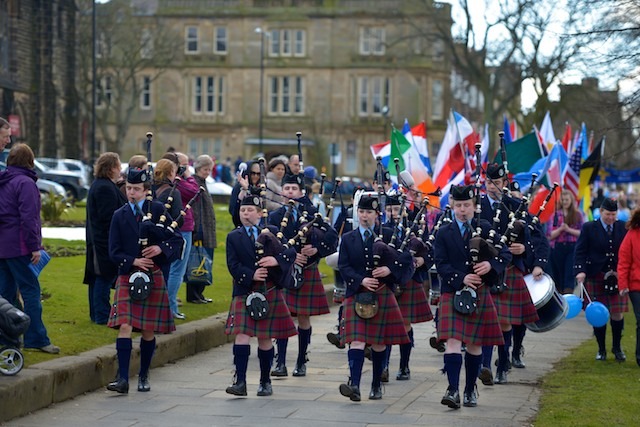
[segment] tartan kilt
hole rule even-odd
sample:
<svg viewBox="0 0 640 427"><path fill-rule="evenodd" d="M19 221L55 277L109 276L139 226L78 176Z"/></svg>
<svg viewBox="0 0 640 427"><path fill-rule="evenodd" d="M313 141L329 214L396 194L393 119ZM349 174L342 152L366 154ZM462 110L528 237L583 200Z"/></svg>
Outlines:
<svg viewBox="0 0 640 427"><path fill-rule="evenodd" d="M404 285L404 291L397 301L400 310L405 321L408 321L413 324L426 322L432 320L433 316L423 284L421 281L416 281L412 279Z"/></svg>
<svg viewBox="0 0 640 427"><path fill-rule="evenodd" d="M304 279L303 285L298 289L283 289L283 294L288 308L293 316L300 315L312 316L326 314L330 312L329 305L317 265L318 264L314 264L303 269Z"/></svg>
<svg viewBox="0 0 640 427"><path fill-rule="evenodd" d="M269 306L268 314L267 318L257 321L251 318L246 307L246 301L247 295L237 296L232 299L226 323L225 332L228 335L234 335L243 334L260 339L272 339L270 338L282 339L297 335L297 331L289 310L285 303L281 290L274 287L268 289L265 296L268 302ZM261 286L254 289L260 292Z"/></svg>
<svg viewBox="0 0 640 427"><path fill-rule="evenodd" d="M134 331L152 330L158 333L169 333L176 330L172 313L170 309L167 290L161 269L154 269L152 277L153 283L153 287L149 296L145 301L134 301L130 299L129 292L129 275L122 275L118 276L116 283L114 298L107 326L113 328L117 329L123 324L128 324L132 326Z"/></svg>
<svg viewBox="0 0 640 427"><path fill-rule="evenodd" d="M505 282L508 288L500 294L492 295L495 307L498 314L499 321L515 325L519 325L536 322L539 318L537 311L520 270L514 266L509 266L506 271Z"/></svg>
<svg viewBox="0 0 640 427"><path fill-rule="evenodd" d="M440 300L438 314L439 319L438 328L438 339L446 341L447 339L452 338L467 344L482 346L485 345L500 345L504 344L503 334L498 320L498 316L490 294L488 286L482 286L477 289L478 304L475 311L469 315L465 315L457 312L454 308L454 293L442 293Z"/></svg>
<svg viewBox="0 0 640 427"><path fill-rule="evenodd" d="M355 311L355 296L346 297L343 303L344 308L343 321L340 326L340 330L341 342L345 344L355 341L364 342L371 345L388 345L409 343L410 341L404 326L404 320L401 313L394 295L388 287L385 286L377 292L379 308L378 312L375 316L369 319L364 319L358 316Z"/></svg>
<svg viewBox="0 0 640 427"><path fill-rule="evenodd" d="M584 284L591 300L600 302L606 306L611 314L623 313L628 311L628 298L626 295L622 297L617 293L613 295L608 295L604 289L604 273L599 273L594 277L587 277ZM583 309L585 309L589 302L585 296L583 303Z"/></svg>

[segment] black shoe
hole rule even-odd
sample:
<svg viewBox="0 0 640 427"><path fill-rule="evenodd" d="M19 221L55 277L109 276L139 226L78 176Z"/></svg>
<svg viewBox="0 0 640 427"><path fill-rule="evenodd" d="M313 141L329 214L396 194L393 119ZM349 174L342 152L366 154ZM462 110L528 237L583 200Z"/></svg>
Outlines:
<svg viewBox="0 0 640 427"><path fill-rule="evenodd" d="M464 392L463 401L463 405L466 407L476 407L477 405L477 395L475 390L474 390L470 392Z"/></svg>
<svg viewBox="0 0 640 427"><path fill-rule="evenodd" d="M140 392L149 392L150 390L150 385L148 377L148 375L144 375L144 376L140 375L138 379L138 383L137 390Z"/></svg>
<svg viewBox="0 0 640 427"><path fill-rule="evenodd" d="M516 368L520 369L525 368L525 364L522 361L519 356L513 355L512 357L512 361L511 365L515 368Z"/></svg>
<svg viewBox="0 0 640 427"><path fill-rule="evenodd" d="M507 372L505 371L498 371L496 374L495 380L495 384L506 384L507 382Z"/></svg>
<svg viewBox="0 0 640 427"><path fill-rule="evenodd" d="M381 377L381 382L389 383L389 372L388 367L385 367L382 372Z"/></svg>
<svg viewBox="0 0 640 427"><path fill-rule="evenodd" d="M446 350L446 346L445 341L439 340L435 337L431 337L429 341L430 346L435 349L439 352L442 353Z"/></svg>
<svg viewBox="0 0 640 427"><path fill-rule="evenodd" d="M200 299L206 303L211 303L214 301L211 298L207 298L202 295L200 295Z"/></svg>
<svg viewBox="0 0 640 427"><path fill-rule="evenodd" d="M620 349L613 349L612 352L614 355L616 361L619 362L625 362L626 360L626 356L624 352Z"/></svg>
<svg viewBox="0 0 640 427"><path fill-rule="evenodd" d="M127 394L129 389L129 385L128 381L121 378L119 378L114 381L108 384L107 386L107 390L114 391L123 394Z"/></svg>
<svg viewBox="0 0 640 427"><path fill-rule="evenodd" d="M188 303L199 304L206 304L207 302L201 299L195 299L193 300L187 300Z"/></svg>
<svg viewBox="0 0 640 427"><path fill-rule="evenodd" d="M302 377L306 376L306 364L299 364L301 365L296 364L296 366L293 371L292 374L292 376L297 377Z"/></svg>
<svg viewBox="0 0 640 427"><path fill-rule="evenodd" d="M369 394L369 400L378 400L382 399L382 391L380 386L372 388Z"/></svg>
<svg viewBox="0 0 640 427"><path fill-rule="evenodd" d="M264 383L260 383L260 384L257 390L257 396L270 396L273 394L271 382L268 382Z"/></svg>
<svg viewBox="0 0 640 427"><path fill-rule="evenodd" d="M361 401L361 396L360 391L358 386L354 386L349 384L344 384L344 383L339 386L339 390L341 394L342 395L349 398L352 401L357 402Z"/></svg>
<svg viewBox="0 0 640 427"><path fill-rule="evenodd" d="M340 349L344 349L346 344L342 344L340 341L340 337L339 335L335 333L330 332L328 333L327 334L327 338L329 342L335 346Z"/></svg>
<svg viewBox="0 0 640 427"><path fill-rule="evenodd" d="M441 401L441 404L445 405L453 409L460 409L460 398L458 390L454 390L450 387L448 387L446 392Z"/></svg>
<svg viewBox="0 0 640 427"><path fill-rule="evenodd" d="M270 373L272 377L287 377L288 375L288 371L286 365L282 364L277 364L275 369L270 372L272 373Z"/></svg>
<svg viewBox="0 0 640 427"><path fill-rule="evenodd" d="M494 385L494 381L492 373L490 369L485 367L482 367L481 369L478 377L481 381L483 385L488 386L492 386Z"/></svg>
<svg viewBox="0 0 640 427"><path fill-rule="evenodd" d="M596 356L595 360L600 361L606 361L606 351L598 351L598 352Z"/></svg>
<svg viewBox="0 0 640 427"><path fill-rule="evenodd" d="M507 371L510 371L512 368L512 362L509 360L507 360ZM497 358L494 363L495 366L498 367L499 361Z"/></svg>
<svg viewBox="0 0 640 427"><path fill-rule="evenodd" d="M396 379L396 380L403 381L410 380L410 372L409 368L402 368L397 372Z"/></svg>
<svg viewBox="0 0 640 427"><path fill-rule="evenodd" d="M232 385L226 388L226 393L237 396L247 396L247 394L246 381L237 381Z"/></svg>

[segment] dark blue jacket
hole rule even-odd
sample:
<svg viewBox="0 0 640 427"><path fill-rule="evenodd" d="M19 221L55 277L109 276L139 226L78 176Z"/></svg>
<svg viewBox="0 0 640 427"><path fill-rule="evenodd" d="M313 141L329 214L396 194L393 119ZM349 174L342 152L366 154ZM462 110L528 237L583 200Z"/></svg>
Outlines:
<svg viewBox="0 0 640 427"><path fill-rule="evenodd" d="M608 237L605 229L599 219L597 220L584 223L575 248L574 275L583 272L589 277L594 276L601 272L606 272L610 270L616 270L618 261L618 254L620 246L627 232L624 221L616 220L613 224L612 239Z"/></svg>

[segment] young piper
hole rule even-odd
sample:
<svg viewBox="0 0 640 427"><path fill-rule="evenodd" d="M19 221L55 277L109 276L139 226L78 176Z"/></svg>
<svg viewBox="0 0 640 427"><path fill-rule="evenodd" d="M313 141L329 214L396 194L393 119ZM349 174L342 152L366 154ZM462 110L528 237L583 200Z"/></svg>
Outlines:
<svg viewBox="0 0 640 427"><path fill-rule="evenodd" d="M306 376L307 349L311 339L311 316L325 314L330 312L327 299L318 268L318 263L320 259L334 252L337 248L338 236L336 231L328 225L323 239L319 242L312 239L302 247L296 256L295 263L304 269L303 285L297 289L284 289L285 300L290 311L298 319L298 355L292 375L298 377ZM310 221L317 212L308 197L302 194L302 178L298 175L285 175L282 184L283 193L286 199L295 201L295 206L283 232L285 239L292 239L298 232L302 215L305 210ZM286 357L288 338L277 340L278 353L276 367L270 375L276 377L284 377L288 375L286 364ZM276 227L280 227L286 214L287 206L283 206L269 214L268 223Z"/></svg>
<svg viewBox="0 0 640 427"><path fill-rule="evenodd" d="M483 345L499 345L504 343L496 311L489 290L491 283L483 283L483 277L493 270L498 273L503 272L511 257L507 248L503 247L498 256L473 264L470 251L469 240L474 229L481 227L481 237L486 239L491 228L488 222L474 219L474 186L453 186L450 193L453 200L454 221L443 226L436 236L434 247L434 259L438 274L442 277L438 328L439 338L446 341L443 371L447 374L449 385L441 403L453 409L460 409L459 382L462 365L462 343L466 343L464 406L473 407L477 405L476 381L481 363ZM474 289L477 294L477 308L470 314L462 314L454 309L454 295L465 286Z"/></svg>
<svg viewBox="0 0 640 427"><path fill-rule="evenodd" d="M107 389L121 393L128 393L129 367L132 348L132 331L141 331L140 352L141 357L138 384L138 391L145 392L150 390L148 373L155 348L155 340L154 333L169 333L176 330L169 304L167 289L161 269L180 256L183 240L179 234L156 226L165 209L162 203L155 201L146 201L145 196L150 187L150 181L146 170L130 168L127 175L126 192L128 203L115 211L111 223L109 237L109 252L111 260L118 265L118 276L113 304L108 321L108 326L119 330L116 346L119 368L119 374L116 380L108 384ZM145 300L132 300L130 293L130 275L139 271L145 272L151 276L151 292ZM141 247L139 239L145 235L148 237L148 244ZM151 219L142 222L143 213L151 212Z"/></svg>
<svg viewBox="0 0 640 427"><path fill-rule="evenodd" d="M344 235L340 245L338 266L346 285L346 296L343 303L344 309L344 321L341 326L341 338L343 343L349 343L348 357L350 370L350 378L348 383L341 384L339 388L341 394L353 401L361 401L360 382L364 360L364 351L367 344L371 344L371 356L373 364L372 375L372 386L368 399L377 400L382 398L381 377L386 356L386 345L410 343L401 313L393 293L394 287L384 283L405 283L414 271L410 254L406 253L399 256L396 262L390 262L391 268L382 260L383 266L375 266L373 257L377 211L379 207L377 199L369 196L363 196L359 199L357 212L359 227ZM377 297L378 312L372 317L364 318L359 315L355 307L357 295L371 292ZM383 228L383 232L388 241L391 231Z"/></svg>
<svg viewBox="0 0 640 427"><path fill-rule="evenodd" d="M295 250L292 248L256 259L256 243L259 233L258 227L262 213L260 198L254 195L248 195L242 200L239 210L240 226L228 234L226 242L227 262L228 268L233 278L233 296L224 333L236 336L233 351L236 374L234 384L226 388L226 393L238 396L247 396L246 375L250 351L250 337L258 337L258 356L260 364L260 382L257 392L258 396L272 396L272 387L269 375L274 357L273 338L284 339L296 335L295 325L282 295L281 288L283 273L289 271L295 259ZM268 311L265 318L256 320L249 315L246 305L247 297L254 291L262 293L268 304ZM276 232L275 227L269 227L269 231Z"/></svg>

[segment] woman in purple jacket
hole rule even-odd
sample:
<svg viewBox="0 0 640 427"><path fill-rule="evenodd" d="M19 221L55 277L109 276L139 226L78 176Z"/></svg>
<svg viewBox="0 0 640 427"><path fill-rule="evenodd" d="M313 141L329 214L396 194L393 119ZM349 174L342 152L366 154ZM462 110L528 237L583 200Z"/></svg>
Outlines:
<svg viewBox="0 0 640 427"><path fill-rule="evenodd" d="M34 153L26 144L17 144L10 150L7 160L7 170L0 173L0 242L4 242L0 246L0 295L12 303L16 303L18 290L24 301L24 312L31 317L31 323L24 337L24 348L34 348L48 353L57 354L61 349L51 343L42 319L42 306L40 300L41 291L38 278L29 267L31 263L36 264L40 261L42 245L40 212L41 206L39 191L36 184L37 176L34 170Z"/></svg>

